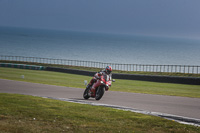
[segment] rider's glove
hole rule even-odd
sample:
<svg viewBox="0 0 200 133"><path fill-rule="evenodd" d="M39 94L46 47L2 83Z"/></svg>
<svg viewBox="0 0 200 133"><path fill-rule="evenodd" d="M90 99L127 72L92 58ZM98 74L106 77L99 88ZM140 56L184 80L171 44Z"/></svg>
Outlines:
<svg viewBox="0 0 200 133"><path fill-rule="evenodd" d="M101 79L101 77L97 77L97 79Z"/></svg>
<svg viewBox="0 0 200 133"><path fill-rule="evenodd" d="M104 74L101 72L98 73L100 76Z"/></svg>
<svg viewBox="0 0 200 133"><path fill-rule="evenodd" d="M105 90L108 91L109 87L107 84Z"/></svg>

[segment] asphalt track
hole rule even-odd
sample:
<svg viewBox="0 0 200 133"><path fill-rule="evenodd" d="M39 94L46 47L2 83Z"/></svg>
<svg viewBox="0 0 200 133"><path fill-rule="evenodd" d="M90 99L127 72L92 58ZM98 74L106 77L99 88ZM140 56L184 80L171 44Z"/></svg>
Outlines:
<svg viewBox="0 0 200 133"><path fill-rule="evenodd" d="M106 92L101 100L97 101L94 99L84 100L82 94L83 96L84 89L76 88L65 87L50 85L39 84L35 83L31 83L19 81L0 79L0 93L14 93L21 94L38 96L43 97L47 97L60 100L65 99L69 99L65 101L67 101L84 102L90 104L108 105L115 106L115 108L121 107L125 107L124 109L129 108L141 111L150 112L159 112L165 114L169 114L177 116L181 116L185 118L189 118L197 120L196 124L200 125L200 98L192 98L182 97L170 96L156 95L146 94L132 93L120 92L108 91Z"/></svg>

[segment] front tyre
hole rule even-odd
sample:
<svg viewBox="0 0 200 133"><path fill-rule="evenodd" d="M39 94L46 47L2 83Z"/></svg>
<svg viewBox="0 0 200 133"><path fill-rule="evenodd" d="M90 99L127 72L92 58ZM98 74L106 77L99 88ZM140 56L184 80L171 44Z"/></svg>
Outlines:
<svg viewBox="0 0 200 133"><path fill-rule="evenodd" d="M96 93L95 99L98 100L100 100L104 94L105 90L105 87L101 87L101 86L97 88Z"/></svg>
<svg viewBox="0 0 200 133"><path fill-rule="evenodd" d="M87 87L84 92L83 94L83 98L86 99L90 98L90 95L88 94L91 87Z"/></svg>

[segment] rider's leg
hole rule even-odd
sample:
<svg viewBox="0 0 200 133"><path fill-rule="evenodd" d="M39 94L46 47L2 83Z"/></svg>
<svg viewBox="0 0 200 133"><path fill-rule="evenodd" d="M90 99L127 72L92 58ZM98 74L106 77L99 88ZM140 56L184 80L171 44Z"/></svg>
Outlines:
<svg viewBox="0 0 200 133"><path fill-rule="evenodd" d="M95 81L96 83L96 79L97 78L93 77L90 82L90 83L88 84L92 86Z"/></svg>
<svg viewBox="0 0 200 133"><path fill-rule="evenodd" d="M94 76L89 83L86 88L90 87L91 86L96 82L96 78Z"/></svg>
<svg viewBox="0 0 200 133"><path fill-rule="evenodd" d="M95 95L95 87L96 89L99 85L99 82L95 82L92 86L91 91L91 96L94 97Z"/></svg>

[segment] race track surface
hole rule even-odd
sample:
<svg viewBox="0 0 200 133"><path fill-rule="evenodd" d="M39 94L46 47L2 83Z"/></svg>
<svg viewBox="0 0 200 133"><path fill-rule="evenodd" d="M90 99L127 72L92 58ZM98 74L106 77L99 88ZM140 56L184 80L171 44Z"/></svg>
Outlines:
<svg viewBox="0 0 200 133"><path fill-rule="evenodd" d="M107 91L99 102L94 99L85 100L85 101L93 103L105 104L122 106L127 107L154 112L157 112L169 114L181 116L198 119L200 119L200 98L191 98L183 97L167 96L157 95L145 94L131 93L121 92ZM0 93L13 93L30 95L46 97L61 98L71 99L78 100L84 100L82 94L83 96L84 89L77 88L63 87L51 85L46 85L42 84L32 83L25 82L0 79Z"/></svg>

